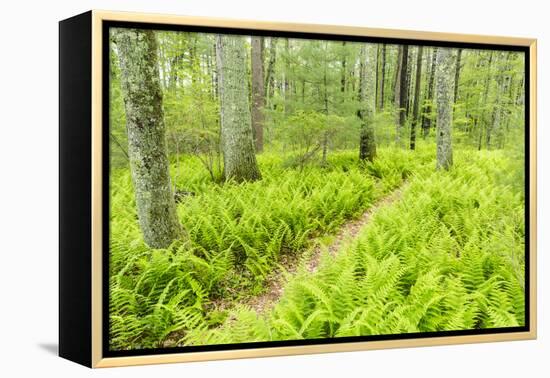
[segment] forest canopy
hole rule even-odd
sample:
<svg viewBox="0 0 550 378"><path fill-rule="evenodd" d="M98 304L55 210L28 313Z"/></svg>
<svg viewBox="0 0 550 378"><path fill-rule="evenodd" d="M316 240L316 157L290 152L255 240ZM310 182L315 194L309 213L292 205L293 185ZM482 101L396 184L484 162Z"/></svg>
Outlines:
<svg viewBox="0 0 550 378"><path fill-rule="evenodd" d="M525 54L517 51L290 38L111 28L109 86L110 200L109 345L114 350L263 341L509 327L525 325L525 237L524 212Z"/></svg>

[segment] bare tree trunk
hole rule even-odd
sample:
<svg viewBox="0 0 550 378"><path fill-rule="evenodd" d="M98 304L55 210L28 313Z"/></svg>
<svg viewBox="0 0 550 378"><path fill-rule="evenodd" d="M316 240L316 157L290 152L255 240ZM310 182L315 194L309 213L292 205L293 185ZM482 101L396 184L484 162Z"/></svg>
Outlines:
<svg viewBox="0 0 550 378"><path fill-rule="evenodd" d="M153 30L115 29L114 38L119 53L121 73L121 84L124 98L128 137L128 153L130 160L130 166L135 193L138 217L144 240L151 248L167 248L174 240L184 237L184 231L177 218L174 197L171 186L168 160L166 152L165 129L159 73L157 61L157 44Z"/></svg>
<svg viewBox="0 0 550 378"><path fill-rule="evenodd" d="M345 94L346 88L347 67L346 53L346 49L345 51L346 45L346 41L342 41L342 51L343 49L341 64L341 71L342 69L341 76L341 92Z"/></svg>
<svg viewBox="0 0 550 378"><path fill-rule="evenodd" d="M376 63L375 80L376 84L375 85L375 105L378 109L379 99L379 95L380 75L380 61L381 45L377 43L376 59Z"/></svg>
<svg viewBox="0 0 550 378"><path fill-rule="evenodd" d="M489 149L493 140L493 136L496 136L497 140L500 144L499 138L501 137L501 115L503 110L502 107L502 98L506 89L507 73L510 69L509 64L509 60L510 56L508 53L506 61L504 72L499 72L497 78L496 83L497 81L496 96L495 103L493 108L492 125L489 126L487 130L486 143L487 148Z"/></svg>
<svg viewBox="0 0 550 378"><path fill-rule="evenodd" d="M416 65L416 72L415 83L414 98L413 111L411 128L410 139L410 149L415 151L416 139L416 130L419 119L418 112L419 114L420 87L421 83L422 69L422 63L423 47L419 45L418 49Z"/></svg>
<svg viewBox="0 0 550 378"><path fill-rule="evenodd" d="M379 105L379 109L383 110L384 106L385 84L386 62L386 44L382 44L381 59L381 73L380 88L379 100L380 98Z"/></svg>
<svg viewBox="0 0 550 378"><path fill-rule="evenodd" d="M406 117L408 120L410 113L411 101L413 100L413 96L411 95L412 89L412 82L413 62L412 57L413 53L411 49L409 49L408 54L408 62L407 69L406 82L407 94L406 109L405 114L406 112Z"/></svg>
<svg viewBox="0 0 550 378"><path fill-rule="evenodd" d="M437 48L433 48L432 55L431 65L426 98L427 104L423 114L422 119L423 138L426 138L429 134L432 124L431 115L434 90L435 80L435 76L437 56Z"/></svg>
<svg viewBox="0 0 550 378"><path fill-rule="evenodd" d="M272 99L274 95L275 80L274 79L274 72L276 60L276 47L277 39L273 37L270 37L269 52L269 58L266 75L265 82L266 98Z"/></svg>
<svg viewBox="0 0 550 378"><path fill-rule="evenodd" d="M407 77L408 61L408 45L402 45L402 57L400 65L399 82L399 92L398 115L398 122L396 136L396 142L400 142L401 134L406 125L406 110L408 99Z"/></svg>
<svg viewBox="0 0 550 378"><path fill-rule="evenodd" d="M459 82L461 66L461 59L463 50L461 47L458 51L456 61L455 74L454 91L453 102L456 103L458 99L458 94Z"/></svg>
<svg viewBox="0 0 550 378"><path fill-rule="evenodd" d="M246 84L247 80L246 72L247 68L245 40L242 36L218 35L216 42L216 53L219 78L221 133L221 143L224 156L224 175L227 180L232 179L238 182L259 180L261 176L256 159L252 135L251 118L248 93Z"/></svg>
<svg viewBox="0 0 550 378"><path fill-rule="evenodd" d="M486 129L486 125L485 116L486 116L485 105L487 103L488 97L491 81L491 69L493 58L494 51L491 51L489 57L486 72L485 84L483 94L480 98L479 106L482 107L481 113L478 124L479 124L478 145L478 150L481 150L484 132L484 129Z"/></svg>
<svg viewBox="0 0 550 378"><path fill-rule="evenodd" d="M376 156L376 148L373 121L376 105L376 52L376 46L371 44L364 44L361 46L360 59L360 74L359 95L360 107L358 111L358 115L361 121L360 142L360 147L359 156L360 160L373 161Z"/></svg>
<svg viewBox="0 0 550 378"><path fill-rule="evenodd" d="M284 74L283 89L284 107L285 115L289 115L291 113L290 104L291 106L290 95L291 90L290 87L290 82L288 77L290 72L290 64L289 60L290 48L290 42L287 37L285 40L285 54L284 58L285 64Z"/></svg>
<svg viewBox="0 0 550 378"><path fill-rule="evenodd" d="M253 36L251 42L251 56L252 94L252 123L255 145L255 149L258 153L263 151L263 135L264 117L263 113L265 105L265 96L263 64L263 37Z"/></svg>
<svg viewBox="0 0 550 378"><path fill-rule="evenodd" d="M439 48L437 54L436 81L437 121L436 141L437 147L436 157L437 161L436 168L448 170L453 166L452 138L452 90L454 77L453 76L453 63L452 50L449 48Z"/></svg>
<svg viewBox="0 0 550 378"><path fill-rule="evenodd" d="M401 68L403 52L403 47L401 44L398 48L396 66L394 78L393 92L394 94L394 104L397 108L399 106L400 92L400 85L401 79L400 81ZM397 123L399 119L397 116Z"/></svg>
<svg viewBox="0 0 550 378"><path fill-rule="evenodd" d="M328 118L329 110L328 87L327 72L327 51L328 45L325 41L324 52L324 63L323 68L324 66L323 77L323 92L324 112L326 117L325 122ZM323 134L322 147L323 147L322 152L322 164L326 165L327 161L328 147L328 132L326 129Z"/></svg>

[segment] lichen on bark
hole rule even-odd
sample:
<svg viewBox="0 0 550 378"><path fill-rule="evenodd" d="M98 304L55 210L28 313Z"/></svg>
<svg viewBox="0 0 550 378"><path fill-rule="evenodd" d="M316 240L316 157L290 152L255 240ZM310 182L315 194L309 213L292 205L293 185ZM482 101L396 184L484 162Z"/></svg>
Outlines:
<svg viewBox="0 0 550 378"><path fill-rule="evenodd" d="M130 167L135 194L138 217L144 240L152 248L166 248L176 239L183 237L184 231L177 218L175 203L171 187L168 161L166 153L165 129L160 82L157 60L157 44L153 30L113 29L112 35L119 57L121 72L121 84L125 107Z"/></svg>

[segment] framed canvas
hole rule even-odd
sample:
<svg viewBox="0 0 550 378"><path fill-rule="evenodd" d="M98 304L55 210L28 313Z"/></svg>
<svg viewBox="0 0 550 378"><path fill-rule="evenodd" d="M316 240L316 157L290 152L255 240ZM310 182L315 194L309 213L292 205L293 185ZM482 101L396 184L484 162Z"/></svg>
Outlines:
<svg viewBox="0 0 550 378"><path fill-rule="evenodd" d="M90 367L99 367L527 339L536 338L536 41L532 39L322 25L275 23L164 15L91 11L60 22L60 231L59 352L62 357Z"/></svg>

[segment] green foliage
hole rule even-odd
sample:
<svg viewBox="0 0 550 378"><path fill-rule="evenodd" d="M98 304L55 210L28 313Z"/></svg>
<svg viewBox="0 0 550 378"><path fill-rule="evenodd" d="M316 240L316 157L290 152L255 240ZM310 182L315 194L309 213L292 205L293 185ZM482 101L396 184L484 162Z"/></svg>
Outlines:
<svg viewBox="0 0 550 378"><path fill-rule="evenodd" d="M410 161L412 153L395 149L381 149L377 162L361 165L357 161L355 153L344 152L331 156L326 167L307 167L302 171L282 168L281 158L265 153L258 158L264 173L263 180L252 183L218 185L211 182L205 170L201 169L198 159L186 156L181 159L187 167L174 183L176 187L195 192L194 196L185 197L178 207L179 217L187 232L190 240L186 243L177 242L167 250L151 250L143 243L137 221L130 175L126 168L112 172L111 199L110 296L111 347L116 349L156 347L169 343L168 336L176 330L203 329L207 324L221 321L210 317L217 301L240 300L261 291L266 277L276 266L282 255L297 255L307 249L313 237L334 231L346 220L357 216L397 185L415 169L421 170L422 161L428 161L428 151L419 154L415 161ZM223 319L223 313L215 316Z"/></svg>
<svg viewBox="0 0 550 378"><path fill-rule="evenodd" d="M220 328L195 330L182 340L185 344L254 341L389 334L518 326L525 324L524 303L524 241L522 193L511 191L503 174L509 164L502 153L485 153L472 158L472 151L460 152L455 169L449 172L416 175L397 204L380 210L354 243L334 257L326 254L318 271L314 273L303 271L290 280L281 299L271 312L257 316L250 310L239 308L229 314L227 321Z"/></svg>
<svg viewBox="0 0 550 378"><path fill-rule="evenodd" d="M109 278L110 289L110 348L116 350L171 346L489 328L525 325L524 300L524 161L523 56L518 53L464 50L457 97L453 110L453 144L456 152L454 168L448 172L435 172L434 131L425 141L417 128L416 152L403 149L410 132L411 116L400 133L402 146L395 146L396 136L394 93L397 45L387 45L386 67L379 67L378 76L385 71L384 107L373 118L378 155L374 162L359 162L358 84L360 43L266 38L264 58L266 102L264 132L265 152L257 157L263 178L260 182L238 184L222 180L218 87L213 34L156 31L168 151L173 188L189 194L178 199L178 216L189 237L164 250L153 250L144 245L138 223L127 157L127 137L116 46L112 45L110 65L110 137L111 170ZM299 261L310 249L313 239L332 235L345 222L356 217L404 183L408 184L400 201L379 210L355 241L333 256L325 254L315 274L299 267L275 307L262 314L238 303L262 292L267 279L283 260ZM426 98L428 68L422 84L422 115L436 122L435 100ZM326 162L319 163L323 147L330 151ZM271 60L275 64L269 77L267 70Z"/></svg>

